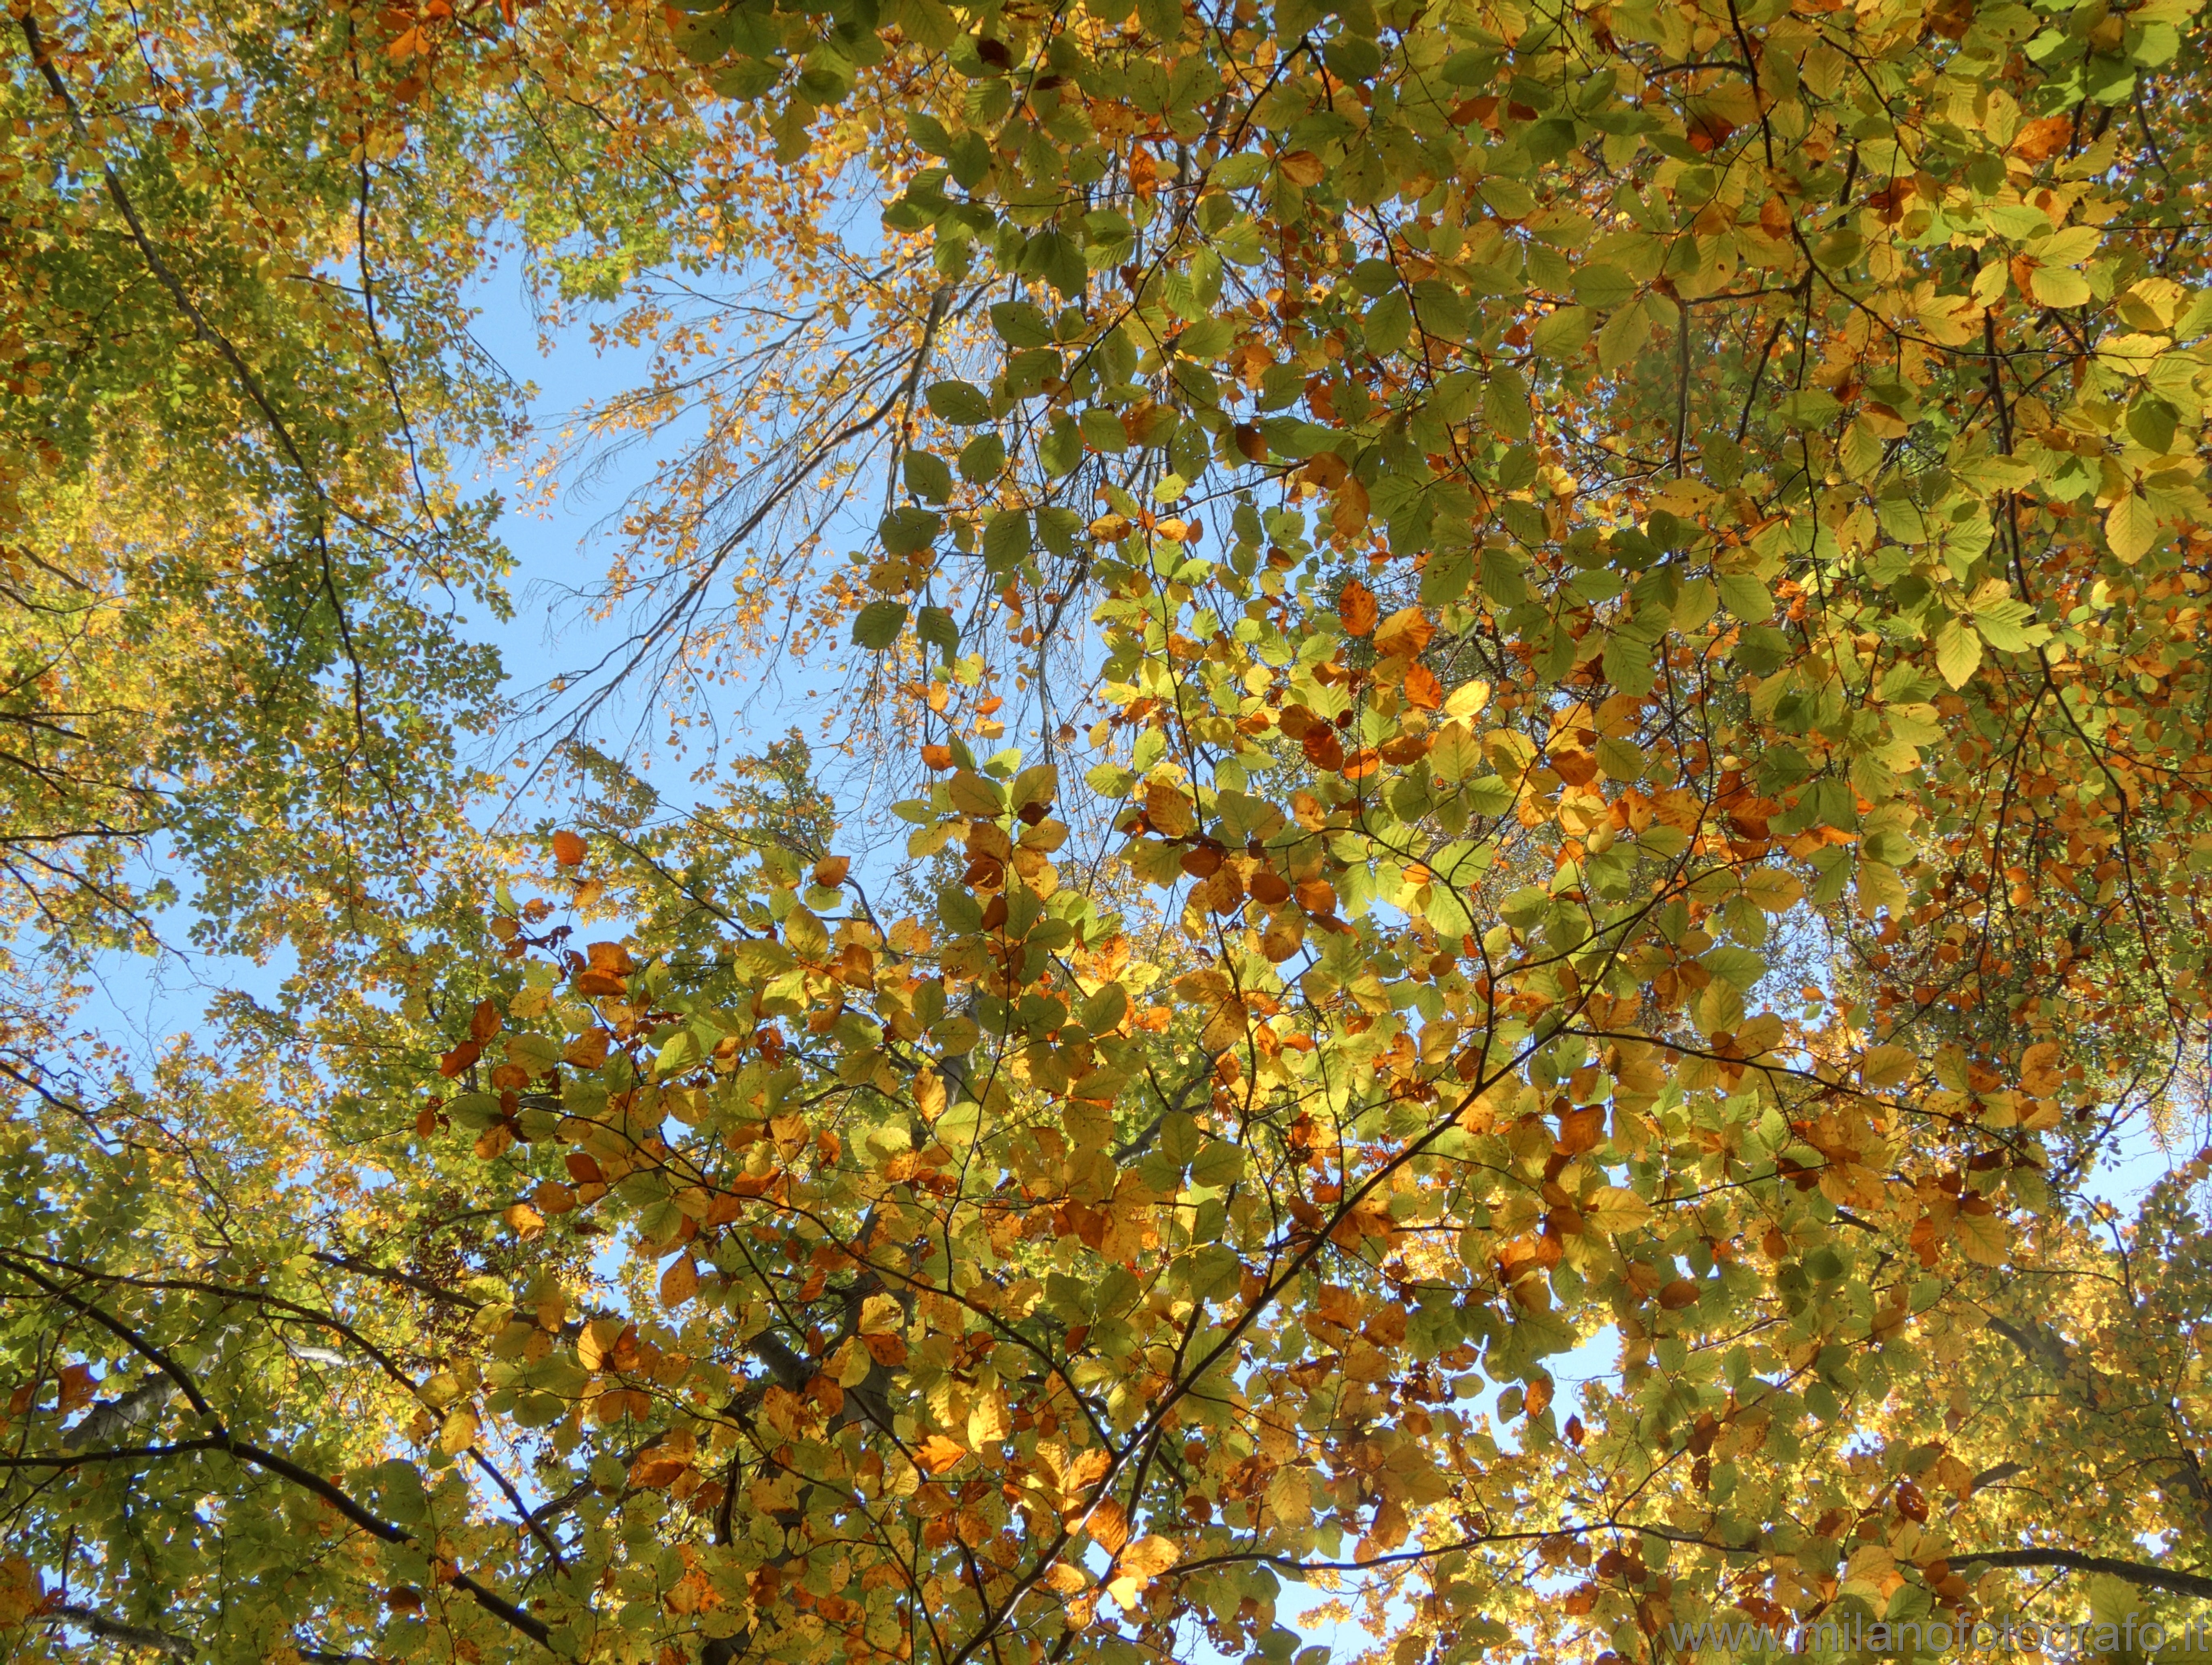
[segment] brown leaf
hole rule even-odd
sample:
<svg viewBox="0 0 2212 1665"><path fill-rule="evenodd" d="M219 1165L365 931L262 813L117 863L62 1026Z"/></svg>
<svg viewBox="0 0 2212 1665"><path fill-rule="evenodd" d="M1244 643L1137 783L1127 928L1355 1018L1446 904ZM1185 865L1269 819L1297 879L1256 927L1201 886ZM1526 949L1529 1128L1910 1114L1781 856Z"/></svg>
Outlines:
<svg viewBox="0 0 2212 1665"><path fill-rule="evenodd" d="M1661 1287L1658 1297L1661 1306L1668 1311L1680 1311L1695 1304L1698 1298L1698 1286L1693 1280L1684 1278L1671 1281Z"/></svg>
<svg viewBox="0 0 2212 1665"><path fill-rule="evenodd" d="M487 999L478 1002L472 1010L468 1039L479 1043L487 1041L498 1032L502 1020L499 1008L495 1002Z"/></svg>
<svg viewBox="0 0 2212 1665"><path fill-rule="evenodd" d="M94 1384L90 1366L79 1363L65 1366L59 1372L59 1398L58 1408L62 1414L67 1414L89 1402L93 1397Z"/></svg>
<svg viewBox="0 0 2212 1665"><path fill-rule="evenodd" d="M1318 156L1310 151L1300 150L1279 157L1278 165L1285 176L1299 185L1309 187L1319 184L1326 172L1325 166Z"/></svg>

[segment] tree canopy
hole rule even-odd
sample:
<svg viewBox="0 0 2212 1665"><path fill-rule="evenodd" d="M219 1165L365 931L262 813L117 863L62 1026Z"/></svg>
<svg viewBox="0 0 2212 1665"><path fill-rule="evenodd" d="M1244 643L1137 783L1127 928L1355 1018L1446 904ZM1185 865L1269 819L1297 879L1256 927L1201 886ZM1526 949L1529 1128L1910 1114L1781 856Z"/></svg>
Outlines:
<svg viewBox="0 0 2212 1665"><path fill-rule="evenodd" d="M2212 364L2204 35L2191 0L399 0L389 5L19 0L8 23L0 190L0 1637L14 1658L828 1665L1316 1664L1318 1626L1348 1619L1390 1665L1679 1658L1701 1624L1759 1626L1706 1651L1853 1653L1869 1626L2187 1619L2212 1591L2206 1116L2212 1031L2212 512L2200 484ZM625 446L651 460L612 526L596 662L505 670L480 632L521 578L474 467L502 447L559 480ZM71 1027L101 956L155 951L180 910L198 947L272 968L151 1057ZM471 330L485 282L521 273L544 330L637 351L644 372L550 438ZM749 711L785 738L705 747Z"/></svg>

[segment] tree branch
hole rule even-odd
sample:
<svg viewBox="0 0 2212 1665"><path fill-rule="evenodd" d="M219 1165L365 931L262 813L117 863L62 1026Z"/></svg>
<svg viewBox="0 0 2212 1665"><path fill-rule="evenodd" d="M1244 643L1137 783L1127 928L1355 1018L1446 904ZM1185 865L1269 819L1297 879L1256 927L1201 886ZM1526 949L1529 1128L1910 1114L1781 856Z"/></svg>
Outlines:
<svg viewBox="0 0 2212 1665"><path fill-rule="evenodd" d="M1948 1557L1954 1568L1973 1564L2001 1568L2047 1568L2105 1574L2140 1588L2161 1589L2200 1599L2212 1599L2212 1577L2162 1568L2150 1565L2063 1549L2030 1549L1958 1553Z"/></svg>

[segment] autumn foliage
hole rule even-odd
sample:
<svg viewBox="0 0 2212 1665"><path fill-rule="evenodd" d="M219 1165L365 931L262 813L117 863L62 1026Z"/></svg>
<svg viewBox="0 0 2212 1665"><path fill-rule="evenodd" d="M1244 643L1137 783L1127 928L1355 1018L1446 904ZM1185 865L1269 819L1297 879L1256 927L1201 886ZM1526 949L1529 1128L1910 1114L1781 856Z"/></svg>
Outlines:
<svg viewBox="0 0 2212 1665"><path fill-rule="evenodd" d="M2203 33L2191 0L1193 0L117 6L29 1L11 21L0 197L0 905L9 911L0 1238L0 1634L16 1656L1010 1665L1222 1657L1283 1665L1345 1617L1394 1665L1661 1658L1696 1623L2178 1614L2212 1594L2201 1119L2212 1032L2212 519L2200 481L2212 326ZM605 596L621 647L532 703L435 596L503 597L512 564L459 458L502 444L561 472L633 441L657 460L622 516ZM133 1066L69 1030L85 969L161 931L138 851L179 859L204 945L284 966L279 995L218 998L202 1032ZM471 282L519 261L548 324L641 350L647 369L547 443L469 336ZM778 654L823 689L791 738L671 778L606 739L622 700L703 726Z"/></svg>

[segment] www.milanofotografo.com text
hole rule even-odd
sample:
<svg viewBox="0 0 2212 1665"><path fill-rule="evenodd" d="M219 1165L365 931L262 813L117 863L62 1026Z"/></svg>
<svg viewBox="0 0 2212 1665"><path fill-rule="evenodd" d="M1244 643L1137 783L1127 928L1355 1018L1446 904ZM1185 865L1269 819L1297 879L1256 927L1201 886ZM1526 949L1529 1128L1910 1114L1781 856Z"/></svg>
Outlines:
<svg viewBox="0 0 2212 1665"><path fill-rule="evenodd" d="M1878 1620L1858 1616L1827 1619L1779 1632L1765 1626L1708 1622L1663 1626L1668 1642L1680 1657L1710 1648L1737 1653L1911 1652L1932 1655L1952 1651L2039 1654L2054 1657L2110 1654L2121 1650L2149 1654L2174 1644L2191 1654L2212 1649L2212 1616L2166 1623L2136 1614L2117 1621L2045 1622L2020 1618L1953 1623L1937 1620Z"/></svg>

